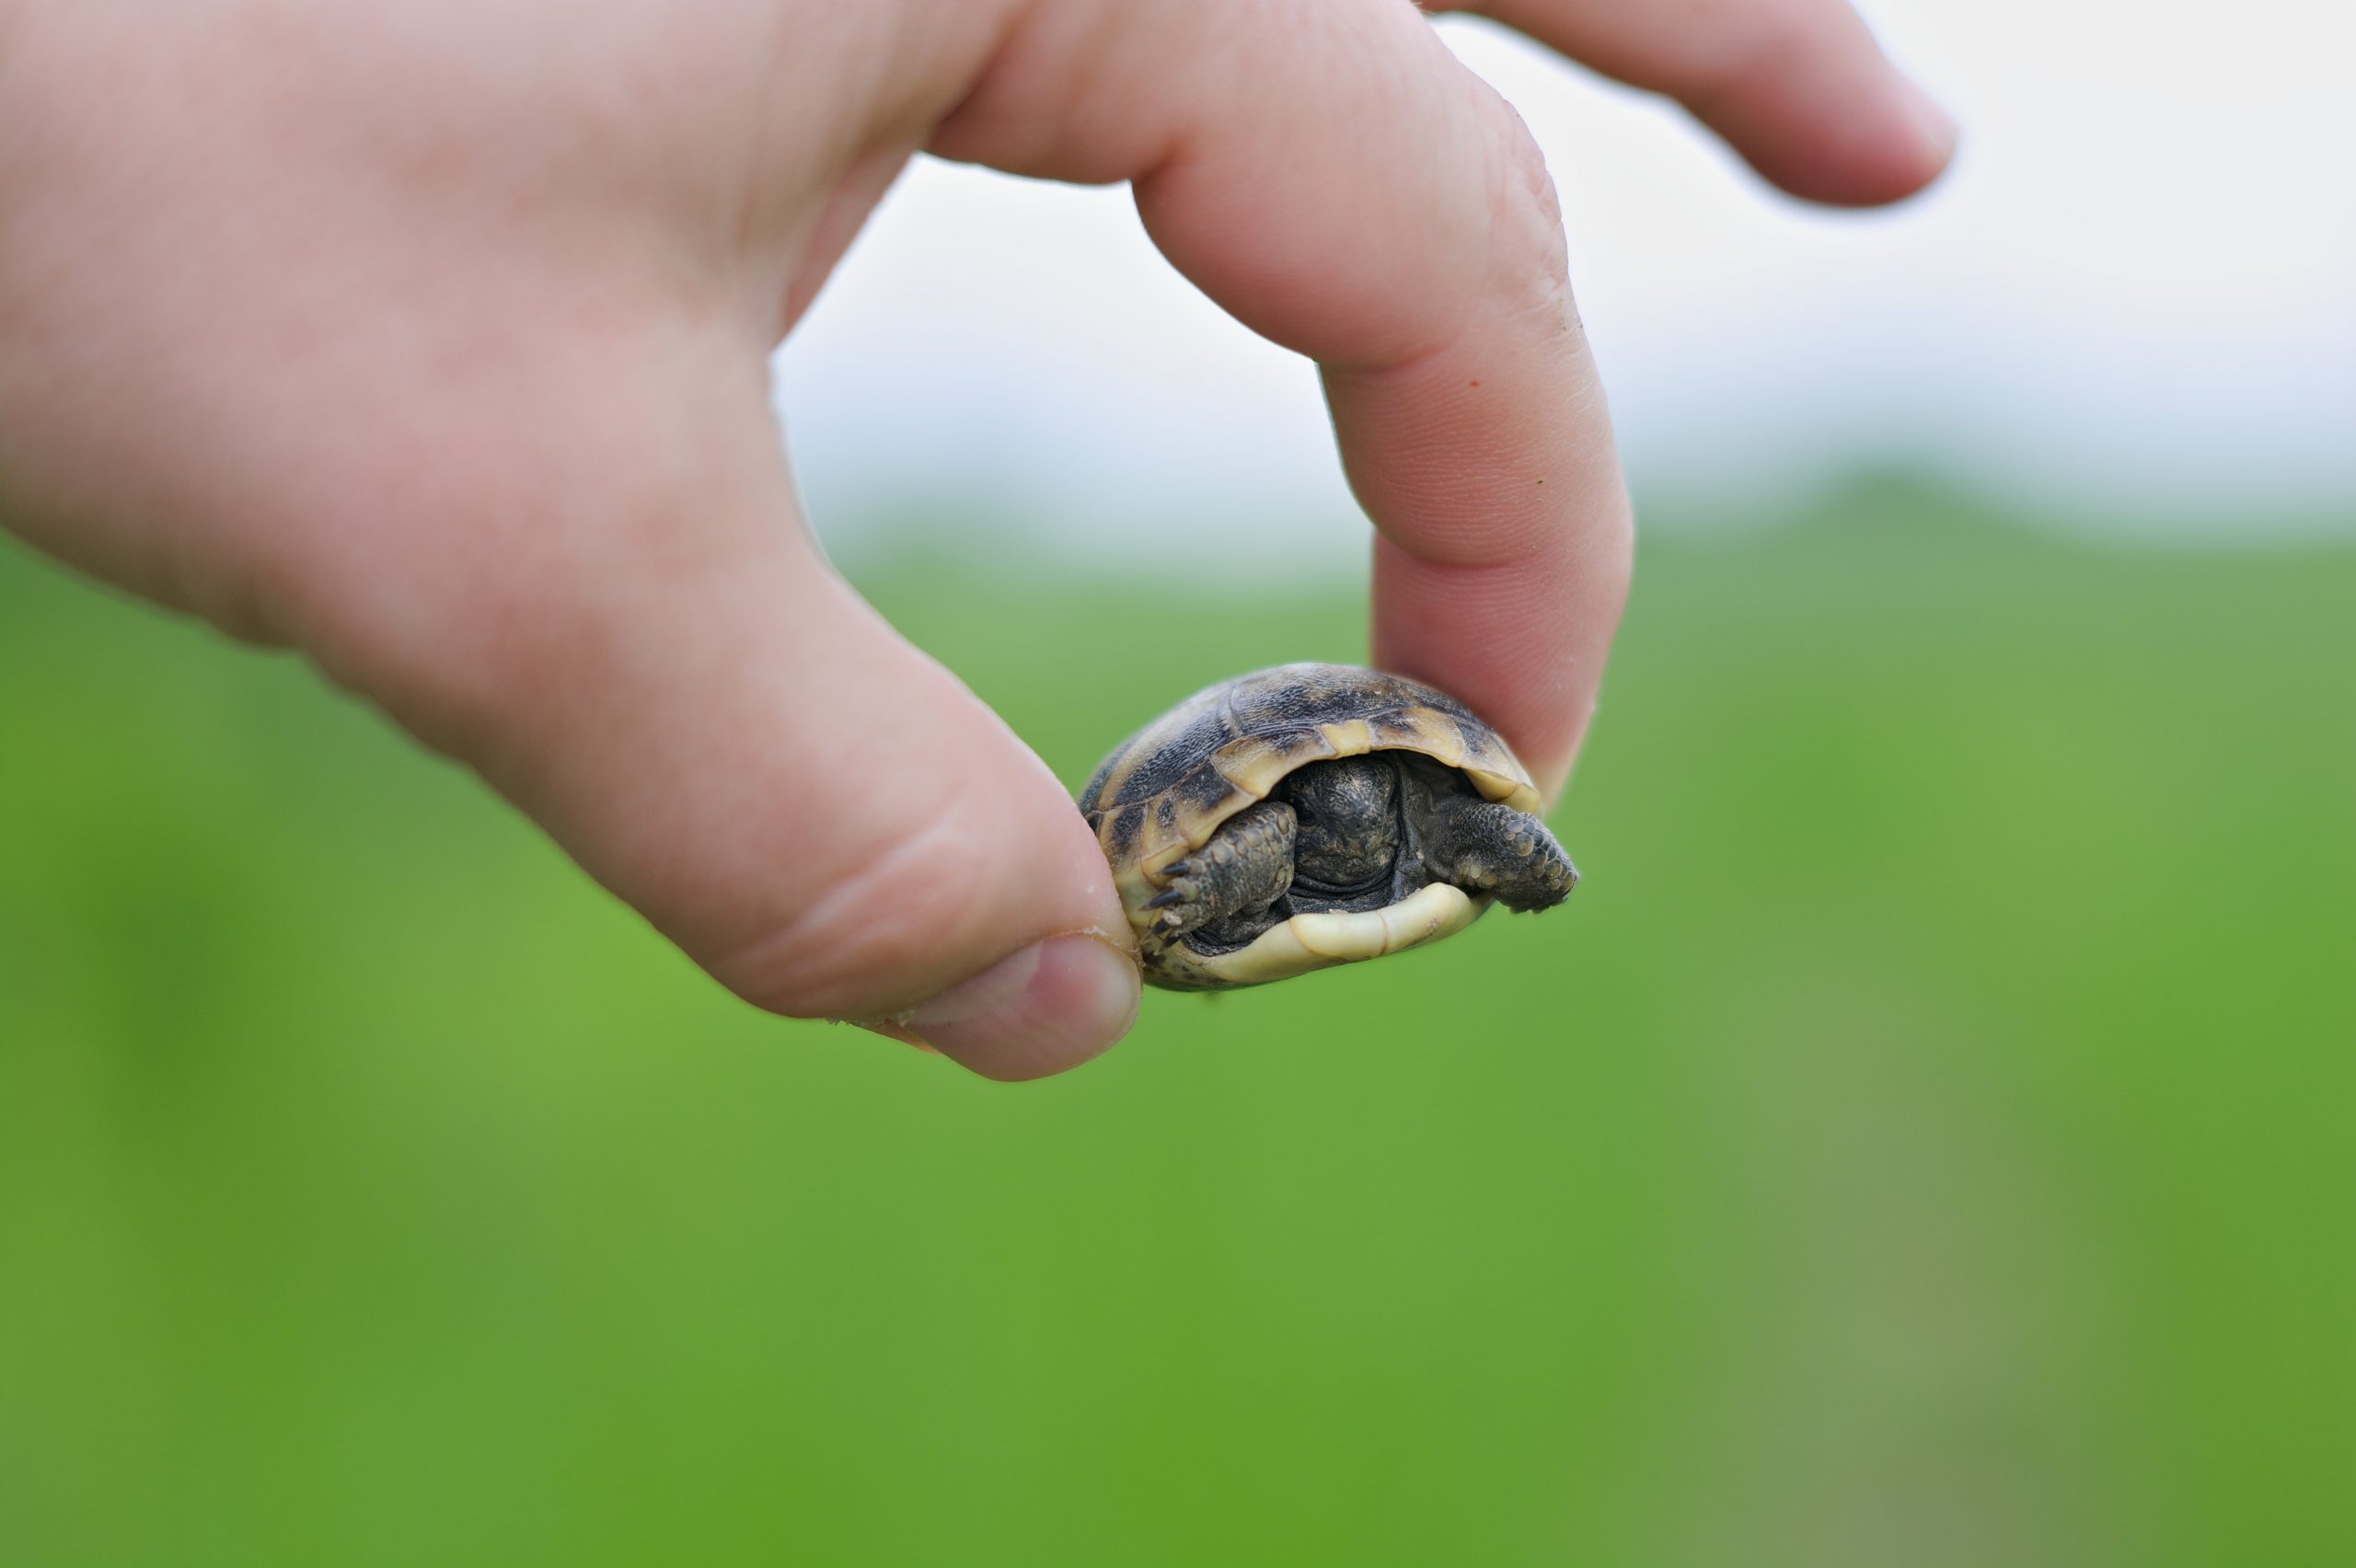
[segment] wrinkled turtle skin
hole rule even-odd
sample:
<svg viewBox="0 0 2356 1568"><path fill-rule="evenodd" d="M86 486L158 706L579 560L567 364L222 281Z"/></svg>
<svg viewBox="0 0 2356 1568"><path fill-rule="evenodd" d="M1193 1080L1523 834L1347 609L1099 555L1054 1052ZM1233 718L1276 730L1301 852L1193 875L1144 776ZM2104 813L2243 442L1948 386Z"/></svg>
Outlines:
<svg viewBox="0 0 2356 1568"><path fill-rule="evenodd" d="M1459 932L1501 896L1514 908L1544 908L1566 895L1577 874L1541 822L1539 790L1501 737L1459 701L1422 683L1353 666L1299 663L1242 676L1196 693L1114 750L1083 789L1078 803L1105 853L1139 945L1145 979L1164 988L1203 990L1253 985L1402 951ZM1180 915L1200 921L1204 887L1226 894L1250 881L1254 907L1180 930ZM1334 837L1318 806L1330 797L1366 815L1373 836ZM1321 883L1311 873L1327 864L1345 868Z"/></svg>

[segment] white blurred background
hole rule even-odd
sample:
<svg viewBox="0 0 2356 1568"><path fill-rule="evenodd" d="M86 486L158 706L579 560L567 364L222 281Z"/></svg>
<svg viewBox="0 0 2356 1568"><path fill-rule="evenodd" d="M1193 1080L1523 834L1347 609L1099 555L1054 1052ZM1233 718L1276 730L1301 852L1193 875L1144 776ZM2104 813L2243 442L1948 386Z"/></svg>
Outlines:
<svg viewBox="0 0 2356 1568"><path fill-rule="evenodd" d="M1867 10L1887 48L1964 122L1958 163L1929 195L1883 213L1825 213L1773 193L1674 107L1600 80L1487 23L1443 20L1449 43L1515 103L1542 143L1565 202L1579 305L1606 375L1634 485L1647 519L1737 525L1788 514L1857 470L1904 468L2091 532L2157 538L2262 537L2348 525L2356 516L2356 138L2347 84L2356 11L2311 0L2247 0L2236 8L2096 0L1883 0ZM906 174L779 361L779 402L819 532L847 560L901 548L953 522L1107 562L1132 553L1151 525L1179 518L1253 539L1304 572L1362 569L1364 528L1342 482L1311 367L1230 323L1158 259L1123 190L1056 188L925 159Z"/></svg>

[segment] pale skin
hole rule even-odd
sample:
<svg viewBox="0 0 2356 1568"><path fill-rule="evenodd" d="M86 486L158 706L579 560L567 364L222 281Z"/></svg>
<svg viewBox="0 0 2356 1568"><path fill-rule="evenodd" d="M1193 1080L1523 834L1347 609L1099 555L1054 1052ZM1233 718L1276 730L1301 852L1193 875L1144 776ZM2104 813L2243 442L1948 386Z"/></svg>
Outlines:
<svg viewBox="0 0 2356 1568"><path fill-rule="evenodd" d="M1631 570L1630 515L1600 386L1573 308L1553 187L1519 121L1402 0L430 0L0 1L0 523L84 571L256 642L288 647L487 780L727 987L780 1014L862 1020L1000 1078L1037 1077L1085 1061L1127 1031L1138 1001L1128 930L1101 852L1057 780L1002 721L876 616L823 561L798 511L764 369L895 173L919 150L1052 179L1130 183L1149 231L1172 264L1246 326L1319 362L1351 483L1375 525L1373 661L1455 693L1502 732L1551 794L1565 778L1593 703ZM1837 0L1498 0L1488 12L1602 72L1678 97L1771 179L1805 198L1860 205L1900 199L1936 177L1953 133Z"/></svg>

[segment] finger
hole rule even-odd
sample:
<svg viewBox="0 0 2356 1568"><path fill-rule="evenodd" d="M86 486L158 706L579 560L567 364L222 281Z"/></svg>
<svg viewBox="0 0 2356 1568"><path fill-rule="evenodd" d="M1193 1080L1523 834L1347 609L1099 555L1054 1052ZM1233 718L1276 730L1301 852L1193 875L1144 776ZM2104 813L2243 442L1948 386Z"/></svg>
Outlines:
<svg viewBox="0 0 2356 1568"><path fill-rule="evenodd" d="M1067 7L1048 8L944 133L943 151L1064 179L1134 178L1146 226L1174 264L1248 327L1320 361L1349 478L1380 530L1373 651L1378 663L1449 689L1498 727L1548 787L1559 784L1585 724L1626 589L1629 513L1603 398L1569 299L1561 223L1539 154L1510 109L1454 60L1416 11L1393 0L1304 0L1278 6L1206 0L1139 13L1108 57Z"/></svg>
<svg viewBox="0 0 2356 1568"><path fill-rule="evenodd" d="M821 273L897 162L891 148L850 162L823 212L797 200L793 160L759 203L723 202L719 225L678 225L730 156L662 156L726 142L662 134L676 84L693 80L724 131L729 77L669 59L580 85L566 75L600 46L502 77L500 29L451 81L419 78L399 113L382 113L385 86L419 63L413 28L375 52L350 29L197 28L201 69L128 49L131 29L102 17L85 33L52 28L42 40L87 67L25 74L31 85L103 79L121 56L144 115L34 115L0 166L14 223L0 273L0 509L53 519L35 536L105 575L257 639L291 644L498 785L597 877L744 997L785 1014L869 1020L998 1077L1032 1077L1084 1060L1127 1028L1139 981L1103 854L1057 779L979 701L888 628L826 569L801 527L769 409L765 359L777 296L797 310L807 292L767 287L783 252L753 214L771 212ZM858 117L817 88L785 97L838 137ZM629 86L629 133L606 140L612 80Z"/></svg>
<svg viewBox="0 0 2356 1568"><path fill-rule="evenodd" d="M949 674L896 636L824 565L801 526L767 402L763 359L742 333L617 325L609 304L594 344L477 321L467 348L414 340L444 329L419 321L352 351L375 359L376 386L335 417L365 443L297 443L254 463L249 432L306 427L302 392L244 384L238 419L191 433L208 452L208 507L233 511L266 547L248 551L250 590L283 638L499 787L595 876L744 998L783 1014L874 1022L997 1078L1032 1078L1085 1061L1126 1031L1138 1003L1138 977L1107 865L1069 797L1044 764ZM405 364L413 347L434 385L414 382Z"/></svg>
<svg viewBox="0 0 2356 1568"><path fill-rule="evenodd" d="M1764 177L1795 195L1839 205L1873 205L1901 199L1934 179L1951 157L1957 133L1947 114L1885 57L1861 17L1842 0L1681 0L1678 5L1624 5L1607 0L1477 0L1461 7L1494 17L1609 75L1675 98L1730 144Z"/></svg>

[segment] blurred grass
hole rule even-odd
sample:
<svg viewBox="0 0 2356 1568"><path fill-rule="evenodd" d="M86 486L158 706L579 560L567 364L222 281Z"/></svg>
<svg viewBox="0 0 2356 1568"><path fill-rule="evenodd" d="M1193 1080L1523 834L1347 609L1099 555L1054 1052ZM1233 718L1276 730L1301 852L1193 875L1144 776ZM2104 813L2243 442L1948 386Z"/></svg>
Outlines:
<svg viewBox="0 0 2356 1568"><path fill-rule="evenodd" d="M1796 533L1649 548L1604 713L1559 825L1589 879L1565 914L1484 925L1432 952L1234 997L1152 997L1130 1043L1071 1078L1010 1090L853 1032L767 1020L719 995L481 791L309 677L0 552L0 1560L11 1564L1018 1563L2276 1564L2356 1562L2356 551L2096 554L1890 488L1861 490ZM1077 781L1108 744L1185 689L1259 663L1363 651L1348 596L1240 599L910 563L866 573L870 593Z"/></svg>

